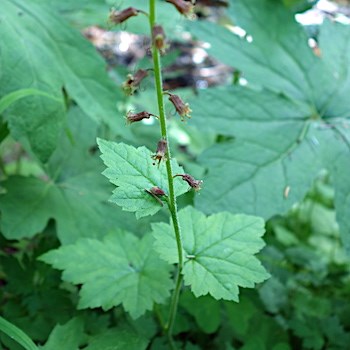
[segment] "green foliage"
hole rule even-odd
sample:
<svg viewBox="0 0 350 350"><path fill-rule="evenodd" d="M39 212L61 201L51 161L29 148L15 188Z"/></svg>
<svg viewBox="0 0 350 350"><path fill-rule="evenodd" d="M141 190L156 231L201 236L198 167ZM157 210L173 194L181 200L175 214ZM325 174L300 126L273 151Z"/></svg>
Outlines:
<svg viewBox="0 0 350 350"><path fill-rule="evenodd" d="M83 338L83 322L77 318L71 320L62 326L58 325L54 328L49 337L48 340L42 350L53 350L61 348L64 348L72 350L78 350Z"/></svg>
<svg viewBox="0 0 350 350"><path fill-rule="evenodd" d="M11 131L16 138L27 137L34 151L42 161L47 161L56 146L65 116L62 87L66 90L69 95L81 108L91 118L98 121L105 121L115 128L118 124L114 117L115 113L115 104L118 93L113 84L104 71L104 64L91 45L66 23L46 6L37 4L33 2L5 0L2 4L3 11L0 23L0 29L2 34L1 59L3 69L0 87L0 96L5 95L18 89L29 88L40 90L57 99L56 103L44 96L39 95L34 98L25 98L17 102L6 115Z"/></svg>
<svg viewBox="0 0 350 350"><path fill-rule="evenodd" d="M126 223L122 224L114 207L106 203L106 196L110 188L100 175L102 167L98 157L89 153L89 148L93 146L97 131L97 127L95 123L86 119L86 115L74 107L69 114L69 125L66 133L62 134L60 146L50 159L44 173L41 177L13 176L3 183L3 187L7 190L0 203L0 210L2 211L1 230L7 239L19 239L25 237L31 237L44 229L47 224L48 220L52 218L56 220L58 235L62 243L71 243L80 237L102 237L119 222L118 226L129 229L131 224ZM109 212L105 220L100 219ZM74 135L72 140L70 135Z"/></svg>
<svg viewBox="0 0 350 350"><path fill-rule="evenodd" d="M295 15L315 2L300 0L230 0L227 8L214 9L198 4L199 21L186 22L171 3L163 0L131 0L124 4L109 0L31 0L3 0L0 18L0 262L0 348L5 350L42 349L92 350L143 349L305 350L312 349L346 350L350 343L350 281L349 236L349 151L350 145L348 99L350 89L349 58L350 26L327 20L312 33L317 47L310 49L307 30L295 21ZM184 24L194 37L206 42L210 55L233 68L232 84L200 90L198 95L187 89L169 89L186 103L191 98L192 119L183 123L162 89L161 81L187 70L185 51L203 54L184 34ZM117 12L131 5L149 13L151 4L151 17L140 13L112 30L143 34L122 56L128 61L134 52L144 57L133 66L109 67L79 31L89 26L112 27L108 15L112 6ZM154 23L162 25L168 39L180 40L161 55L147 38ZM121 83L139 68L148 69L148 76L133 96L121 96ZM158 116L147 121L125 126L125 113L146 111ZM123 48L108 35L95 38L106 55ZM155 157L157 142L165 138L169 147L158 165ZM199 192L179 176L185 174L204 181ZM247 32L241 38L231 31L233 25L238 25ZM205 72L206 59L193 72ZM149 193L157 186L165 195Z"/></svg>
<svg viewBox="0 0 350 350"><path fill-rule="evenodd" d="M207 189L197 201L197 206L208 214L229 208L234 212L250 213L268 218L279 213L285 213L292 204L302 199L316 176L324 167L333 173L336 192L344 191L337 177L349 172L349 164L343 163L335 168L333 160L349 150L347 95L350 88L348 69L349 27L327 21L322 25L319 40L321 57L317 56L308 45L307 34L285 7L269 0L241 1L233 2L229 12L235 24L242 27L248 34L242 39L225 28L212 23L195 23L191 28L192 32L201 39L210 42L209 53L223 62L240 70L248 85L213 89L202 92L200 99L194 100L193 107L200 114L193 122L201 129L210 129L227 136L235 137L234 141L218 144L201 155L201 161L209 170L206 183ZM346 247L350 247L347 225L340 219L340 227ZM345 215L344 201L336 200L335 204L341 218ZM232 173L231 178L218 186L218 178ZM201 103L202 99L209 103Z"/></svg>
<svg viewBox="0 0 350 350"><path fill-rule="evenodd" d="M151 310L154 302L163 303L169 295L172 283L169 277L169 268L167 264L162 262L154 253L152 246L153 239L151 235L145 235L140 242L134 235L123 231L119 231L109 235L102 241L91 239L79 240L76 244L63 247L45 254L40 259L64 271L62 278L66 281L76 284L83 284L80 294L79 308L86 308L101 307L106 310L123 303L124 308L134 318L141 316L147 310ZM156 274L157 279L153 278Z"/></svg>
<svg viewBox="0 0 350 350"><path fill-rule="evenodd" d="M267 279L269 275L254 255L265 245L260 237L264 232L264 222L259 218L241 215L234 216L228 213L221 213L208 217L191 207L187 207L179 212L179 218L182 224L182 228L186 234L183 236L185 262L183 272L186 285L190 285L192 291L196 297L210 293L215 299L221 299L238 301L238 287L254 287L254 283L259 283ZM178 263L178 258L176 244L172 226L164 223L152 223L153 234L156 240L155 248L162 258L170 263Z"/></svg>
<svg viewBox="0 0 350 350"><path fill-rule="evenodd" d="M158 212L162 207L160 203L144 190L149 190L153 187L159 187L168 195L168 185L165 164L162 163L157 167L152 159L152 152L144 147L135 148L131 146L121 143L119 144L102 140L98 140L98 144L102 153L102 158L107 168L103 173L116 187L110 200L120 206L125 210L135 212L137 218L148 215L152 215ZM175 178L175 189L176 197L188 191L188 185L178 178ZM173 165L174 173L179 174L184 173L183 169L177 165L176 161L172 161Z"/></svg>
<svg viewBox="0 0 350 350"><path fill-rule="evenodd" d="M27 350L36 350L38 349L34 343L32 341L25 333L15 326L1 317L0 318L0 330L6 334L20 344Z"/></svg>

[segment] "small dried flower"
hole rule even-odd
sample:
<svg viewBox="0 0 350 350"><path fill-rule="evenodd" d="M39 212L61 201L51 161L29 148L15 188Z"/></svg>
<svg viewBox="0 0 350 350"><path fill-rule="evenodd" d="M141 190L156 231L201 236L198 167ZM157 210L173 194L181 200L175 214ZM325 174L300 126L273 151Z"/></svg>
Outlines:
<svg viewBox="0 0 350 350"><path fill-rule="evenodd" d="M127 95L133 95L134 93L138 88L141 82L144 78L148 76L148 72L147 70L139 69L134 75L130 74L128 74L127 79L123 84L123 89Z"/></svg>
<svg viewBox="0 0 350 350"><path fill-rule="evenodd" d="M188 18L193 18L194 16L194 6L191 2L183 0L166 0L166 2L173 4L180 13Z"/></svg>
<svg viewBox="0 0 350 350"><path fill-rule="evenodd" d="M203 182L202 180L198 180L194 179L191 175L187 174L178 174L173 177L181 176L179 177L183 178L181 179L187 182L190 186L192 188L196 191L199 191Z"/></svg>
<svg viewBox="0 0 350 350"><path fill-rule="evenodd" d="M128 112L126 116L126 118L127 124L131 124L135 122L138 122L144 119L148 119L152 116L154 116L154 115L148 112L144 111L137 113Z"/></svg>
<svg viewBox="0 0 350 350"><path fill-rule="evenodd" d="M140 10L137 9L132 7L130 7L120 11L114 11L116 10L111 11L110 15L109 16L109 20L115 24L119 24L124 22L130 18L131 17L136 16L139 14Z"/></svg>
<svg viewBox="0 0 350 350"><path fill-rule="evenodd" d="M182 121L186 120L185 119L185 117L190 118L191 118L190 112L191 114L192 110L190 108L188 103L184 103L184 101L177 95L167 93L169 94L169 100L171 101L175 108L177 112L180 116Z"/></svg>
<svg viewBox="0 0 350 350"><path fill-rule="evenodd" d="M164 196L165 194L165 193L161 188L157 187L152 187L152 188L148 190L146 188L145 191L153 197L163 206L163 202L162 201L159 197Z"/></svg>
<svg viewBox="0 0 350 350"><path fill-rule="evenodd" d="M152 37L153 43L157 49L163 52L167 49L168 46L166 42L166 36L163 27L159 25L154 25L152 29Z"/></svg>
<svg viewBox="0 0 350 350"><path fill-rule="evenodd" d="M153 159L156 161L158 161L158 167L160 163L160 162L166 160L167 146L167 142L165 139L161 139L158 143L157 147L156 154L152 156L152 160Z"/></svg>
<svg viewBox="0 0 350 350"><path fill-rule="evenodd" d="M164 196L165 194L165 193L161 188L157 187L152 187L149 191L153 194L157 196Z"/></svg>

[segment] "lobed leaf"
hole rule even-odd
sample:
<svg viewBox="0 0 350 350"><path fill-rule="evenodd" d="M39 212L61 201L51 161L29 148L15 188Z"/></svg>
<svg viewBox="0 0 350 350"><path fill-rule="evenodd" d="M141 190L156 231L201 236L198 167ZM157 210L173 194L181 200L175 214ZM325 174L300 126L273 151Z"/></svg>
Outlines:
<svg viewBox="0 0 350 350"><path fill-rule="evenodd" d="M19 239L25 237L31 237L43 230L50 219L55 219L58 237L63 244L74 243L79 237L101 237L115 227L130 230L137 230L146 223L138 223L131 220L132 214L123 213L107 201L111 187L100 175L103 169L100 160L89 151L95 143L97 125L78 109L73 107L68 115L68 122L66 133L62 135L60 145L53 154L42 176L37 178L30 176L12 176L2 183L6 193L0 195L0 202L1 218L0 223L1 231L7 239Z"/></svg>
<svg viewBox="0 0 350 350"><path fill-rule="evenodd" d="M239 37L226 28L210 23L196 23L191 26L191 30L197 37L210 43L209 53L223 62L237 69L248 82L247 86L240 85L206 90L190 105L198 113L192 122L202 130L212 130L235 139L215 145L200 156L200 162L208 168L205 186L200 197L195 198L196 206L207 213L229 210L235 213L240 212L262 216L267 219L279 213L284 213L294 204L304 197L312 182L323 168L330 170L334 176L344 178L347 166L334 171L333 161L342 153L348 154L350 150L349 143L343 135L349 124L348 98L350 90L349 58L350 46L350 30L348 26L326 21L321 27L318 51L313 52L309 45L305 30L295 21L294 14L281 4L271 0L237 0L230 5L229 12L232 21L246 31L245 37ZM337 214L344 243L349 247L350 238L345 221L341 219L350 210L348 206ZM339 181L335 179L336 191L343 191ZM344 207L337 198L337 208Z"/></svg>
<svg viewBox="0 0 350 350"><path fill-rule="evenodd" d="M123 143L116 143L98 139L98 144L102 153L101 157L108 168L102 173L117 187L114 191L110 200L120 206L127 211L136 212L136 217L139 218L148 215L152 215L158 212L162 207L160 203L144 190L149 190L153 187L160 187L168 196L168 184L166 168L163 162L157 168L152 158L152 152L144 147L135 148ZM178 177L174 179L175 196L178 196L188 191L188 185ZM183 169L177 164L175 160L171 160L174 174L184 174Z"/></svg>
<svg viewBox="0 0 350 350"><path fill-rule="evenodd" d="M196 297L210 293L215 299L221 299L238 301L239 287L254 287L254 283L259 283L267 279L269 275L254 255L262 249L264 243L261 237L264 232L264 221L260 218L243 215L233 215L229 213L220 213L208 217L192 207L187 207L179 212L179 219L181 223L185 261L183 271L185 284L190 285L192 291ZM154 223L152 227L155 240L155 248L162 258L170 263L178 263L178 257L175 238L172 226L164 223Z"/></svg>
<svg viewBox="0 0 350 350"><path fill-rule="evenodd" d="M135 236L124 231L119 231L105 237L103 241L92 239L81 239L73 245L64 246L56 250L50 251L39 258L56 268L64 271L62 276L63 280L76 284L83 284L80 294L79 308L89 308L102 307L105 311L121 304L124 308L133 318L137 318L153 308L153 303L163 303L169 295L169 291L172 287L172 281L169 274L170 267L160 260L152 248L153 239L151 235L146 235L140 240Z"/></svg>
<svg viewBox="0 0 350 350"><path fill-rule="evenodd" d="M64 97L62 91L63 86L70 96L92 120L108 122L114 130L122 125L122 121L115 118L116 108L116 98L121 96L105 70L105 63L90 43L77 31L71 27L59 16L44 5L21 0L3 0L0 27L3 39L0 44L0 62L3 69L0 84L0 97L21 89L31 89L40 90L57 100L49 99L44 95L39 95L27 97L20 100L7 111L6 116L12 136L20 140L23 136L28 139L33 150L42 161L46 162L56 147L65 117Z"/></svg>

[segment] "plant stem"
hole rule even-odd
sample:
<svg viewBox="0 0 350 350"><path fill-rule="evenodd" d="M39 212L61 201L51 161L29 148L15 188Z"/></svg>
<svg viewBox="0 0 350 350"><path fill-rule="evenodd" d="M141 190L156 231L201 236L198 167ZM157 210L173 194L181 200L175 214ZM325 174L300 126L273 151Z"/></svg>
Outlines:
<svg viewBox="0 0 350 350"><path fill-rule="evenodd" d="M175 196L173 174L171 163L171 156L168 136L163 96L162 79L160 53L152 42L152 53L154 73L154 77L157 95L157 99L159 114L159 118L162 138L167 141L167 157L166 164L169 192L169 197L168 206L171 214L177 246L178 254L178 263L176 279L176 286L172 296L170 311L168 321L165 328L171 348L175 348L173 342L172 335L172 331L177 311L178 303L182 282L183 254L183 249L180 226L178 218L176 198ZM152 29L156 22L156 0L149 0L149 18L151 37L152 35Z"/></svg>

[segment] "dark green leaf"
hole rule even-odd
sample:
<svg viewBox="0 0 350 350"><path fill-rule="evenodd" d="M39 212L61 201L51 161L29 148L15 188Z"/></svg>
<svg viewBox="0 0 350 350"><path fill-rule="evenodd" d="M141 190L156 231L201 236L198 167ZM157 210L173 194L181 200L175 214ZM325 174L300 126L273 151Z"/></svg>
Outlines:
<svg viewBox="0 0 350 350"><path fill-rule="evenodd" d="M102 333L97 336L92 338L87 348L84 349L88 350L137 350L142 350L146 349L149 341L145 338L139 335L130 329L123 329L117 328L115 329L110 329L106 332Z"/></svg>
<svg viewBox="0 0 350 350"><path fill-rule="evenodd" d="M48 340L42 348L44 350L54 350L61 349L74 350L78 350L81 343L85 336L83 332L83 324L81 319L76 318L71 320L62 326L58 325L54 328L50 335Z"/></svg>
<svg viewBox="0 0 350 350"><path fill-rule="evenodd" d="M27 350L38 350L37 346L33 343L33 342L24 332L14 325L6 320L4 318L0 317L0 331L4 332L6 334L11 338L21 345Z"/></svg>

